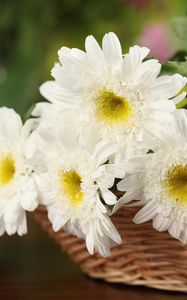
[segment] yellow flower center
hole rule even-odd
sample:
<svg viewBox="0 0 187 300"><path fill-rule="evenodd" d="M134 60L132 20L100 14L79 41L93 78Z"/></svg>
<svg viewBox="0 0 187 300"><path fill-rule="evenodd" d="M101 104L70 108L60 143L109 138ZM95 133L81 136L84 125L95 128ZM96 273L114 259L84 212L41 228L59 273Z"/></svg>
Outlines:
<svg viewBox="0 0 187 300"><path fill-rule="evenodd" d="M62 171L60 173L60 186L63 190L65 195L66 195L70 202L73 206L76 206L82 203L84 194L83 193L81 190L81 178L77 172L73 170L71 171L66 172Z"/></svg>
<svg viewBox="0 0 187 300"><path fill-rule="evenodd" d="M4 185L8 183L9 183L10 179L11 181L13 177L15 172L15 164L14 159L10 156L8 156L0 160L0 185Z"/></svg>
<svg viewBox="0 0 187 300"><path fill-rule="evenodd" d="M187 166L183 166L179 165L173 168L168 172L168 176L166 181L165 184L166 189L170 197L177 201L181 204L187 204Z"/></svg>
<svg viewBox="0 0 187 300"><path fill-rule="evenodd" d="M112 91L102 90L98 95L95 100L96 111L96 115L97 119L103 121L109 125L113 125L121 123L126 122L128 121L132 114L132 109L131 105L128 100L124 97L115 95Z"/></svg>

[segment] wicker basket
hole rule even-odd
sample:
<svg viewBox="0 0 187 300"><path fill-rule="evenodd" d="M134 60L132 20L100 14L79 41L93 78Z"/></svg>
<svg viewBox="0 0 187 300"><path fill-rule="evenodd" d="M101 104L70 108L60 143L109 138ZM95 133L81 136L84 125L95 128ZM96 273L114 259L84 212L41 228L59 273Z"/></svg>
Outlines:
<svg viewBox="0 0 187 300"><path fill-rule="evenodd" d="M65 251L69 254L73 261L80 265L81 269L87 274L92 277L102 279L109 282L136 285L142 285L160 289L187 292L187 247L178 241L170 237L167 232L160 233L153 229L151 223L136 225L132 223L132 218L135 214L138 208L122 208L111 218L120 233L125 243L113 249L111 257L107 258L103 258L96 254L92 257L86 249L85 242L61 230L57 233L53 232L50 222L48 220L45 208L41 206L34 213L35 219L40 223L43 228L61 247Z"/></svg>

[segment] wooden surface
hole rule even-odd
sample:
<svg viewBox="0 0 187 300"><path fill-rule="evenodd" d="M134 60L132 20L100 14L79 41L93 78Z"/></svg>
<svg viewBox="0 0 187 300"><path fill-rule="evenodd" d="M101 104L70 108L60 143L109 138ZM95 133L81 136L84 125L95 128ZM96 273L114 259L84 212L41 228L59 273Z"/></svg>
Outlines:
<svg viewBox="0 0 187 300"><path fill-rule="evenodd" d="M40 227L30 220L29 225L29 234L23 238L5 236L1 238L0 243L0 300L14 299L19 300L44 300L52 299L56 300L61 299L73 299L106 300L104 299L125 300L160 300L187 299L187 295L179 293L166 292L145 288L116 285L107 284L103 282L90 279L82 274L78 267L74 265L64 253L41 231Z"/></svg>

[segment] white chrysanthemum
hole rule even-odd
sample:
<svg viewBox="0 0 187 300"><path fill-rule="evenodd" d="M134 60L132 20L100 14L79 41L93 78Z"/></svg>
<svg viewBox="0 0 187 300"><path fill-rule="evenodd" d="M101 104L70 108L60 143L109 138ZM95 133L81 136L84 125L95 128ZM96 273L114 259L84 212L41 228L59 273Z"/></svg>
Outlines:
<svg viewBox="0 0 187 300"><path fill-rule="evenodd" d="M13 110L5 107L0 108L0 236L6 231L10 235L17 232L20 235L26 234L27 230L26 215L25 210L32 211L38 206L37 195L37 191L32 172L32 168L26 157L26 153L28 145L28 137L33 123L29 121L23 126L20 116Z"/></svg>
<svg viewBox="0 0 187 300"><path fill-rule="evenodd" d="M47 205L49 218L55 231L57 231L62 228L73 234L85 239L88 250L93 255L94 249L103 256L108 256L110 253L110 246L116 243L121 243L121 239L117 231L109 218L107 206L114 205L117 201L116 196L109 190L114 184L115 178L123 178L124 173L117 164L111 164L107 163L110 157L116 150L116 145L111 146L102 141L99 143L94 142L94 135L89 132L78 138L70 128L64 128L60 130L59 127L46 127L46 121L39 126L33 138L41 154L34 157L36 165L40 162L40 168L35 168L38 175L38 185L42 195L43 203Z"/></svg>
<svg viewBox="0 0 187 300"><path fill-rule="evenodd" d="M152 142L151 148L154 152L147 155L145 159L140 159L142 162L142 171L137 172L127 177L118 184L119 189L127 192L134 191L137 197L134 199L140 199L140 204L144 204L144 206L137 214L134 219L134 223L143 223L153 218L153 227L160 231L168 230L173 237L187 244L187 111L183 110L175 111L175 122L172 127L166 129L155 142Z"/></svg>
<svg viewBox="0 0 187 300"><path fill-rule="evenodd" d="M76 49L71 49L63 47L58 51L60 63L55 65L51 72L56 81L50 81L43 84L40 89L41 92L44 97L55 104L61 101L67 106L64 112L64 117L68 117L67 109L75 114L79 127L83 127L91 124L98 125L102 133L106 136L110 134L124 134L135 133L138 135L145 131L156 132L167 123L171 122L172 117L172 113L175 109L175 103L184 98L185 93L176 96L186 83L186 79L180 75L164 76L158 77L161 67L158 61L154 59L143 61L150 51L146 48L137 46L131 47L128 54L122 56L122 52L119 40L114 33L109 33L104 36L101 49L93 36L88 36L85 44L86 52Z"/></svg>

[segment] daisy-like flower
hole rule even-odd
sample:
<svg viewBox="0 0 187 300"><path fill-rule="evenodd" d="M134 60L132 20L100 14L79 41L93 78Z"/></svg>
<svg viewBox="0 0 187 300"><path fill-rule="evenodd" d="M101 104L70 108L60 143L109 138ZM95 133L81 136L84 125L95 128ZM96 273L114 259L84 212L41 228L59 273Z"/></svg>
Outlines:
<svg viewBox="0 0 187 300"><path fill-rule="evenodd" d="M153 227L159 231L163 231L167 230L173 237L187 244L187 111L183 110L175 111L175 122L172 127L165 129L156 140L152 142L151 148L154 152L146 155L142 162L142 171L140 170L122 180L118 185L119 190L136 193L136 199L142 199L138 204L144 204L143 208L138 212L133 221L138 224L153 219ZM135 166L136 162L133 163Z"/></svg>
<svg viewBox="0 0 187 300"><path fill-rule="evenodd" d="M98 142L94 139L95 135L85 131L84 136L78 137L71 128L50 127L42 122L35 133L33 137L40 153L34 157L37 166L39 160L41 167L36 170L38 176L37 183L42 196L43 203L47 205L48 215L55 232L62 228L67 231L81 238L85 238L88 251L93 254L95 250L103 256L109 256L111 245L121 243L121 239L117 231L108 216L109 210L108 208L116 203L117 197L109 190L114 184L115 178L123 178L124 173L118 165L108 163L110 157L116 150L116 145L109 145L102 141ZM41 163L43 160L43 168Z"/></svg>
<svg viewBox="0 0 187 300"><path fill-rule="evenodd" d="M68 108L73 113L78 124L83 127L92 124L97 125L104 136L134 133L140 138L144 132L158 132L162 126L172 121L172 112L175 111L175 103L183 99L186 93L181 93L178 97L177 95L186 83L186 79L179 74L158 77L162 65L156 59L151 59L143 61L149 53L149 49L137 46L131 47L128 54L123 55L120 43L117 37L114 33L108 33L103 37L102 50L93 36L87 36L85 44L86 52L74 48L70 49L63 46L58 52L60 63L55 65L51 72L56 81L49 81L43 84L40 89L42 95L52 103L56 103L63 102L67 109L62 110L61 116L69 117Z"/></svg>
<svg viewBox="0 0 187 300"><path fill-rule="evenodd" d="M28 159L27 158L27 149L29 144L28 139L32 126L32 121L28 121L23 125L20 117L14 110L3 107L0 110L0 236L6 231L10 235L11 235L17 232L20 236L27 233L26 215L25 210L32 211L38 206L37 191L33 175L33 171Z"/></svg>

